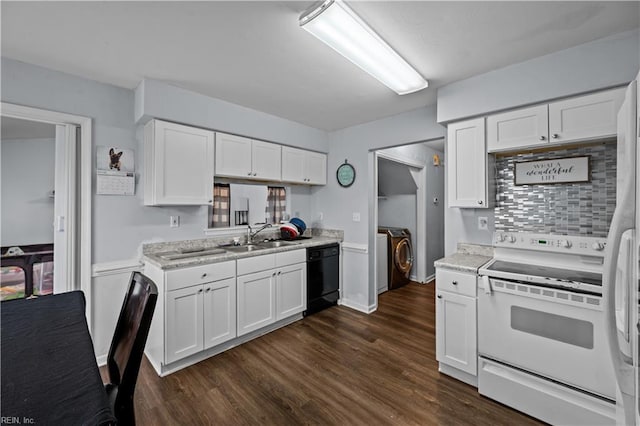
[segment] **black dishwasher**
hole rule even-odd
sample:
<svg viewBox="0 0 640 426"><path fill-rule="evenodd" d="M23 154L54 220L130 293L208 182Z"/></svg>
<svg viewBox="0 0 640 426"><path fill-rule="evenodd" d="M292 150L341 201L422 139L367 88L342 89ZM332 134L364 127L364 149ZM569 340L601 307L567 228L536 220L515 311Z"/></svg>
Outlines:
<svg viewBox="0 0 640 426"><path fill-rule="evenodd" d="M302 313L306 316L319 311L336 304L339 297L339 276L340 250L339 246L336 242L335 244L307 248L307 310Z"/></svg>

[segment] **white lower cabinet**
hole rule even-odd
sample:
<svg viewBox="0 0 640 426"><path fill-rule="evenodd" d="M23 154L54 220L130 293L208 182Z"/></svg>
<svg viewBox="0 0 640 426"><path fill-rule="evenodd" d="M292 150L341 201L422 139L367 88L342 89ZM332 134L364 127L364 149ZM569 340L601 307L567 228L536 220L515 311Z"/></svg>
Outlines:
<svg viewBox="0 0 640 426"><path fill-rule="evenodd" d="M167 329L166 342L166 362L170 363L180 359L225 342L236 337L236 285L234 277L223 280L167 292L166 301L166 325Z"/></svg>
<svg viewBox="0 0 640 426"><path fill-rule="evenodd" d="M468 383L473 381L468 378L477 376L477 336L476 275L454 271L436 269L436 358L442 370L444 365L447 373ZM456 372L463 373L457 376Z"/></svg>
<svg viewBox="0 0 640 426"><path fill-rule="evenodd" d="M238 260L238 275L237 282L238 310L237 335L241 336L293 315L300 313L306 309L306 249L298 250Z"/></svg>

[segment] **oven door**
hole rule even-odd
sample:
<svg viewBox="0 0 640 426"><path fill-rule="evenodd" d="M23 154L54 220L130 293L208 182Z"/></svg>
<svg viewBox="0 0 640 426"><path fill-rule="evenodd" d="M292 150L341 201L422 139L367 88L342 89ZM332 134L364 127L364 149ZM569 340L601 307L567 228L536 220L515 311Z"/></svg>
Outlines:
<svg viewBox="0 0 640 426"><path fill-rule="evenodd" d="M478 289L478 345L480 356L492 359L615 401L615 377L611 366L605 333L601 297L497 279L490 279L490 289Z"/></svg>

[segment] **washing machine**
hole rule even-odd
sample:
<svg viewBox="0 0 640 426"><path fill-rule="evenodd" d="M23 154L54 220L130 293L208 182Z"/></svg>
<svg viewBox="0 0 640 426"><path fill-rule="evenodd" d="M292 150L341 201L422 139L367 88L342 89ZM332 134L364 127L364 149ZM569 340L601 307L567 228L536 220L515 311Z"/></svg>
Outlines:
<svg viewBox="0 0 640 426"><path fill-rule="evenodd" d="M410 274L413 263L413 253L411 239L411 235L408 229L402 228L379 227L378 232L387 234L387 255L388 259L387 263L388 285L390 290L400 287L406 284L410 281Z"/></svg>

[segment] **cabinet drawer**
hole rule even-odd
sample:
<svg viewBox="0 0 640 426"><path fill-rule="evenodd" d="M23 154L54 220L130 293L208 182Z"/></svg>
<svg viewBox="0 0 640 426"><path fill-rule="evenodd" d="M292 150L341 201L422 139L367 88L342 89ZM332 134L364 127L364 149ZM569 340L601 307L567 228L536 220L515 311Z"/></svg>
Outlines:
<svg viewBox="0 0 640 426"><path fill-rule="evenodd" d="M235 261L224 262L167 271L166 274L167 291L170 291L195 285L235 277Z"/></svg>
<svg viewBox="0 0 640 426"><path fill-rule="evenodd" d="M276 253L276 267L286 266L298 263L306 262L306 249L301 249L299 250L289 251L280 253Z"/></svg>
<svg viewBox="0 0 640 426"><path fill-rule="evenodd" d="M237 260L237 275L243 275L257 272L275 268L276 266L276 254L266 254L264 255L251 257Z"/></svg>
<svg viewBox="0 0 640 426"><path fill-rule="evenodd" d="M476 297L477 291L477 277L475 274L471 274L447 270L439 269L436 272L436 286L438 291L446 291L467 296Z"/></svg>

